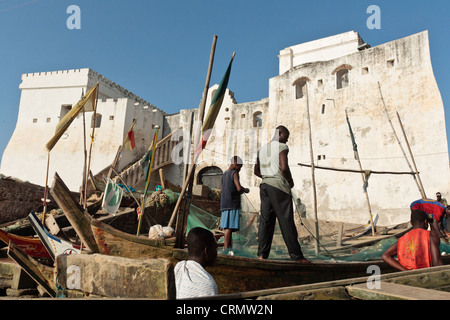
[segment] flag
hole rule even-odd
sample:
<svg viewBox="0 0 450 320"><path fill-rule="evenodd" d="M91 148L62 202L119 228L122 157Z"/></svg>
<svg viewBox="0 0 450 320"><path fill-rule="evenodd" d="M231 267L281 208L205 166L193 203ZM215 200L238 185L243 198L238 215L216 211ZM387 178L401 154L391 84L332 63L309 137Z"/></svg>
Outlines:
<svg viewBox="0 0 450 320"><path fill-rule="evenodd" d="M93 111L95 107L98 93L99 83L98 83L89 90L71 110L60 120L55 130L55 134L49 141L46 145L47 150L51 151L61 137L73 121L78 115L82 111Z"/></svg>
<svg viewBox="0 0 450 320"><path fill-rule="evenodd" d="M346 118L348 125L351 138L354 152L355 152L359 151L357 150L357 146L354 136L350 123L348 116L347 114L346 117Z"/></svg>
<svg viewBox="0 0 450 320"><path fill-rule="evenodd" d="M144 172L144 180L146 181L148 180L148 176L151 169L151 162L154 150L156 147L156 142L159 129L158 127L153 138L152 143L143 158L141 164L142 167Z"/></svg>
<svg viewBox="0 0 450 320"><path fill-rule="evenodd" d="M135 140L134 131L135 121L133 121L133 123L129 131L128 132L123 144L126 149L129 150L133 150L135 147Z"/></svg>
<svg viewBox="0 0 450 320"><path fill-rule="evenodd" d="M216 119L220 110L227 88L231 71L232 64L234 57L234 52L233 55L226 71L216 92L212 101L204 122L202 126L202 138L195 150L195 154L199 155L206 145L213 128Z"/></svg>
<svg viewBox="0 0 450 320"><path fill-rule="evenodd" d="M102 208L106 211L111 214L115 214L120 206L123 195L123 189L112 181L109 177L105 188L104 195L102 203Z"/></svg>

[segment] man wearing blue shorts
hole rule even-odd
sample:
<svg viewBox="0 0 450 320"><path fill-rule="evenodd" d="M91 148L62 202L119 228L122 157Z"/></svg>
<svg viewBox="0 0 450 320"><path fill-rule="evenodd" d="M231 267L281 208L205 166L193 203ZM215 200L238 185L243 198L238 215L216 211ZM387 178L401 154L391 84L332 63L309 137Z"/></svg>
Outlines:
<svg viewBox="0 0 450 320"><path fill-rule="evenodd" d="M241 198L241 193L249 193L249 189L244 187L240 184L239 173L243 164L241 157L235 156L231 159L231 164L229 168L223 175L221 189L221 201L220 205L221 213L221 228L224 229L224 248L228 249L232 248L232 232L239 230L240 220Z"/></svg>

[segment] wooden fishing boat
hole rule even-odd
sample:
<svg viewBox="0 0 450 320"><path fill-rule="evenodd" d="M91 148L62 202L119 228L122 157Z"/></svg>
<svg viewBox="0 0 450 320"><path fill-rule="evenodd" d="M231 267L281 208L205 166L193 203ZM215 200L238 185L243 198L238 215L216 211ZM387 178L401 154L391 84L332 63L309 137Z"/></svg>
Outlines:
<svg viewBox="0 0 450 320"><path fill-rule="evenodd" d="M50 259L51 257L40 239L35 237L27 236L20 236L9 233L4 231L0 229L0 239L8 246L12 242L20 249L30 256L37 259Z"/></svg>
<svg viewBox="0 0 450 320"><path fill-rule="evenodd" d="M210 273L216 282L220 294L235 293L285 287L296 285L309 284L330 281L369 276L373 274L373 265L378 267L382 275L399 271L389 266L381 260L357 262L313 261L307 264L292 261L278 260L262 260L258 259L224 255L218 255L215 266L207 267L207 271ZM173 249L173 256L176 262L188 259L188 255L187 250L177 249ZM450 256L443 256L442 260L445 265L450 265Z"/></svg>
<svg viewBox="0 0 450 320"><path fill-rule="evenodd" d="M379 267L382 274L397 271L380 260L358 262L336 261L313 261L308 264L283 260L264 260L219 254L215 266L208 268L208 272L213 276L218 286L220 293L231 293L265 289L286 286L297 285L365 276L371 274L369 267L375 265ZM173 238L153 240L143 236L138 237L118 230L84 214L78 206L65 206L62 201L59 204L69 219L79 223L78 228L84 227L82 235L89 235L93 239L97 253L130 258L166 258L172 260L175 265L179 261L188 259L187 250L174 249ZM70 197L60 185L63 181L58 178L54 183L55 188L51 188L56 201L62 198ZM450 263L450 255L444 259L446 263ZM65 202L70 202L67 198Z"/></svg>
<svg viewBox="0 0 450 320"><path fill-rule="evenodd" d="M144 236L137 236L121 231L90 216L79 206L60 177L56 173L51 192L58 204L64 212L83 242L91 252L130 258L136 258L141 257L154 258L171 257L174 242L174 238L170 239L150 239Z"/></svg>
<svg viewBox="0 0 450 320"><path fill-rule="evenodd" d="M150 239L144 236L136 236L123 232L97 220L93 219L91 221L91 229L97 245L99 253L108 255L119 256L129 258L138 258L142 257L151 258L170 258L171 256L175 241L174 237L166 239Z"/></svg>

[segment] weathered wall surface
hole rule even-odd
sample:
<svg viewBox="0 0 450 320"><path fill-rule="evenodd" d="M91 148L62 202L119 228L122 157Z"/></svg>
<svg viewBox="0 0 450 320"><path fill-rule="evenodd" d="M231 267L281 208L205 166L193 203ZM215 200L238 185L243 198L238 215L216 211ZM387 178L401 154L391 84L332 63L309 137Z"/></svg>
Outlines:
<svg viewBox="0 0 450 320"><path fill-rule="evenodd" d="M293 83L301 77L307 77L314 161L316 165L359 170L358 162L353 158L352 144L345 116L346 109L354 132L363 169L383 171L410 171L388 120L378 86L379 81L391 121L407 155L408 151L396 114L400 115L428 197L434 197L435 191L448 192L449 164L443 103L433 73L430 56L427 32L424 32L330 61L302 65L270 81L268 126L274 127L282 123L291 130L290 147L291 164L296 183L295 191L303 200L311 213L312 201L311 169L296 167L296 163L311 163L307 114L307 98L296 99ZM341 220L361 223L367 221L369 216L365 196L362 191L362 180L360 174L355 174L316 170L316 179L319 219ZM421 197L413 178L408 175L374 175L370 177L368 191L373 213L379 213L381 225L409 221L409 203ZM347 87L336 89L336 69L341 66L349 68L349 83Z"/></svg>
<svg viewBox="0 0 450 320"><path fill-rule="evenodd" d="M447 195L450 190L448 183L450 176L444 109L431 64L427 31L327 61L311 62L296 66L269 80L269 97L260 101L236 104L231 96L225 100L218 116L213 136L209 141L196 170L197 174L205 167L216 166L225 171L228 167L228 159L235 154L243 157L244 165L241 171L241 181L244 186L252 188L248 198L252 206L259 208L259 179L252 174L258 148L270 140L276 126L283 124L292 132L288 144L290 148L289 162L295 181L294 194L301 198L307 209L307 216L313 218L313 191L311 169L297 163L311 164L307 106L309 102L312 138L312 147L315 165L344 169L359 170L358 163L355 159L345 113L347 111L357 144L362 167L366 170L397 172L409 172L410 170L388 119L392 121L396 133L409 160L412 164L396 113L399 113L419 171L427 196L433 198L438 190ZM360 223L365 223L370 220L361 174L337 172L315 169L319 219ZM412 175L372 174L368 181L368 192L372 213L379 215L379 224L387 225L409 221L409 206L411 202L420 198L421 194ZM348 85L337 90L337 77L340 69L348 69ZM303 78L307 80L307 91L302 98L297 98L295 84ZM262 111L262 127L254 127L254 114ZM389 118L386 114L378 83L381 87ZM186 119L180 116L180 123L186 123Z"/></svg>

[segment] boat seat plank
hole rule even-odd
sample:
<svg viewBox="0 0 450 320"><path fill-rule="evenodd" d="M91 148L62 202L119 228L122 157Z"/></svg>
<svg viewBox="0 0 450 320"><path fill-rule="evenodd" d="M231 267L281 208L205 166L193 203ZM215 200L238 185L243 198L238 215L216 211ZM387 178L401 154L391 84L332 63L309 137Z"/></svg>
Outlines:
<svg viewBox="0 0 450 320"><path fill-rule="evenodd" d="M380 289L369 289L366 283L348 286L346 288L350 295L357 299L366 300L450 300L450 293L448 292L422 288L399 284L381 281Z"/></svg>

